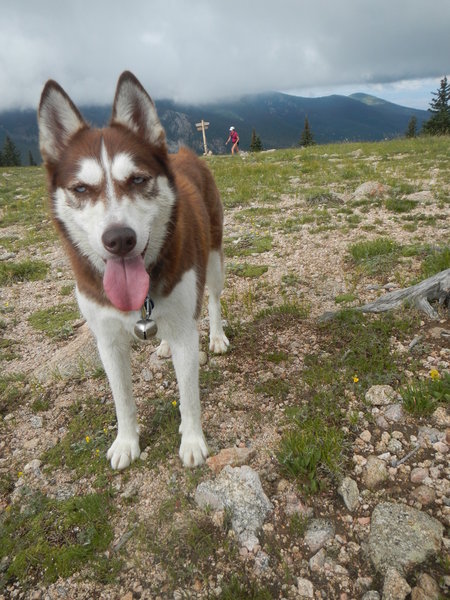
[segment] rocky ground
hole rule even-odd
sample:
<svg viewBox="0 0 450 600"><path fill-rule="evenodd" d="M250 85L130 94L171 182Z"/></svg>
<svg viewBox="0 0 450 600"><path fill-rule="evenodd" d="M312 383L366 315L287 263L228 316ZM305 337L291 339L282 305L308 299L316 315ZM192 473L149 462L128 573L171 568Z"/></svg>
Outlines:
<svg viewBox="0 0 450 600"><path fill-rule="evenodd" d="M40 308L74 303L70 266L56 241L11 248L5 241L22 239L31 226L13 223L1 229L0 258L3 264L31 257L50 265L44 279L6 283L0 291L2 348L1 495L2 526L18 541L2 555L0 598L59 599L231 598L436 599L448 597L450 499L448 449L450 444L450 417L444 395L424 415L407 412L402 394L409 381L444 380L450 363L448 310L438 306L439 320L433 321L411 309L406 311L407 329L391 328L389 377L356 371L339 387L333 386L333 371L341 374L347 351L319 319L323 313L341 308L336 299L348 295L347 306L369 302L388 290L403 287L421 275L423 254L401 255L385 271L358 270L347 254L351 243L383 236L404 247L426 242L440 248L448 244L448 184L441 156L435 169L425 168L420 178L407 174L416 229L406 227L401 215L388 209L385 200L393 192L384 170L363 189L353 178L340 185L327 185L331 195L308 197L308 174L299 162L298 175L290 176L289 189L270 204L258 201L227 206L225 224L228 275L223 310L231 343L228 355L208 355L206 305L201 321L201 383L204 427L211 455L207 465L194 471L183 469L177 456L177 388L171 362L156 358L156 344L135 347L133 354L134 387L142 433L142 458L123 473L111 472L104 455L114 436L115 423L109 388L99 363L94 344L80 317L71 317L69 330L52 335L36 328L28 318ZM308 480L284 467L279 451L291 429L300 426L291 413L317 401L311 381L311 359L318 368L326 364L330 380L324 374L320 384L338 408L339 416L317 404L317 414L324 418L324 444L336 423L340 439L338 465L320 464ZM104 526L111 534L89 554L94 538L80 536L88 526L67 519L71 500L102 497ZM32 540L29 522L42 524L45 511L54 516L45 523L43 539L26 552L19 538ZM381 159L353 147L352 163L380 164ZM342 154L320 153L327 164L343 162ZM236 181L221 190L225 198L239 194ZM388 157L389 168L405 159L397 150ZM252 248L253 241L271 236L268 248ZM258 276L241 274L248 267L267 267ZM61 555L77 547L58 571L58 548ZM1 174L10 186L18 171ZM352 224L342 207L351 207ZM384 317L365 317L368 324Z"/></svg>

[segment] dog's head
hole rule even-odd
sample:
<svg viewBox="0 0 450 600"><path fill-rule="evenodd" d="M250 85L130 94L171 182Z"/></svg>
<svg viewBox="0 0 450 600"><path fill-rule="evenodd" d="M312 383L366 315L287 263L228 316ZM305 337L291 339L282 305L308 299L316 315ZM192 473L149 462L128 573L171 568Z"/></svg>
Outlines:
<svg viewBox="0 0 450 600"><path fill-rule="evenodd" d="M48 81L42 93L38 114L41 152L48 174L53 216L59 229L103 278L104 289L112 304L123 311L136 310L142 306L149 287L147 268L156 259L164 241L175 200L164 132L151 99L133 74L125 71L118 80L110 125L102 129L94 129L89 126L64 90L53 80Z"/></svg>

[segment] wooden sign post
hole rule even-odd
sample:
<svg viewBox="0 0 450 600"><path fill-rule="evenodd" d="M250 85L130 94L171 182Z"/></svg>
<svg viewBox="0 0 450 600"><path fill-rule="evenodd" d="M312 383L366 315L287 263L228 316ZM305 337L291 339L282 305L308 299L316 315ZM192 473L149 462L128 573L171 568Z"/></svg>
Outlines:
<svg viewBox="0 0 450 600"><path fill-rule="evenodd" d="M207 155L208 151L207 147L206 134L205 132L208 127L210 123L206 122L202 119L200 123L196 123L196 126L198 131L202 131L203 136L204 154L205 155Z"/></svg>

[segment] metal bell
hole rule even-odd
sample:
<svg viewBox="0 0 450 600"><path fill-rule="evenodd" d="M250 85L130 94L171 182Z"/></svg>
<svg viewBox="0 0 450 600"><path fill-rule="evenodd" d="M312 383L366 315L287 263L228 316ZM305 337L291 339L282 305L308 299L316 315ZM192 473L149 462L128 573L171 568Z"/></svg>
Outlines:
<svg viewBox="0 0 450 600"><path fill-rule="evenodd" d="M157 332L157 326L156 322L150 319L146 320L142 319L137 321L134 328L134 332L137 337L142 340L147 340L150 338L155 336Z"/></svg>

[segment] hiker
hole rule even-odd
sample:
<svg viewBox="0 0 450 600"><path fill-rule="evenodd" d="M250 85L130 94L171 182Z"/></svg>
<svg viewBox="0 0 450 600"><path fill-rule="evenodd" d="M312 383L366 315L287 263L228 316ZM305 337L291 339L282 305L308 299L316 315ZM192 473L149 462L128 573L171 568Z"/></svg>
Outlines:
<svg viewBox="0 0 450 600"><path fill-rule="evenodd" d="M231 143L232 141L231 154L238 153L239 153L239 136L237 132L236 131L234 126L230 126L230 133L228 138L226 142L226 146L231 139Z"/></svg>

